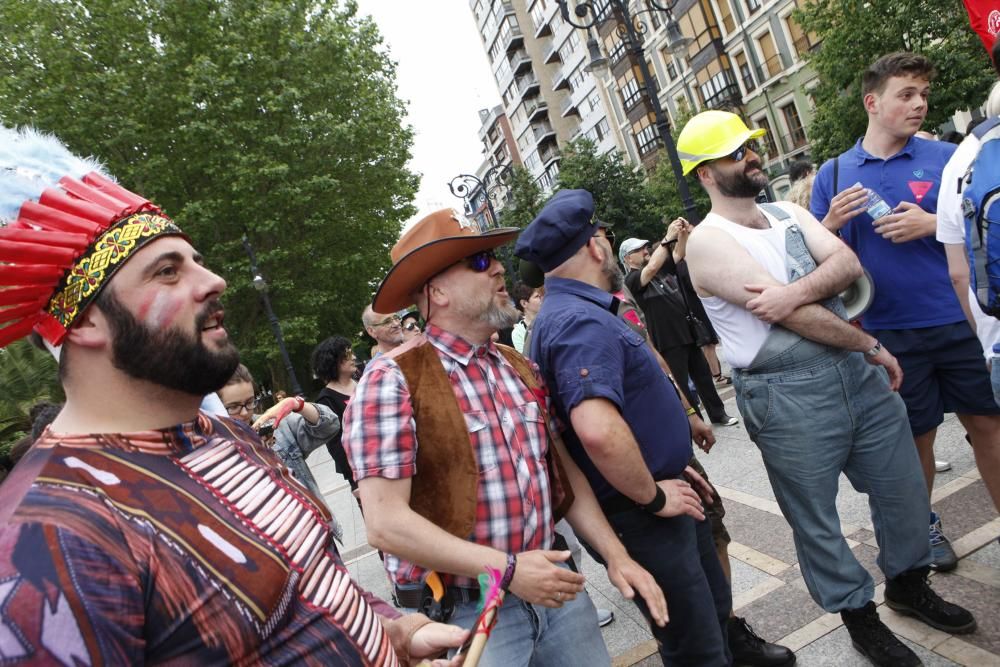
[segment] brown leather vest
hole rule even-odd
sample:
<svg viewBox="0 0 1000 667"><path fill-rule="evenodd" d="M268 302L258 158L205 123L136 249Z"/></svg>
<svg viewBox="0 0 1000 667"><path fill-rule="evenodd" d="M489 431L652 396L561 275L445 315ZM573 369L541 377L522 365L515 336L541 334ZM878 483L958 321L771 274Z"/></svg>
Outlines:
<svg viewBox="0 0 1000 667"><path fill-rule="evenodd" d="M443 364L433 346L424 339L397 354L390 353L402 372L408 388L413 408L417 443L416 467L418 472L411 480L410 506L416 512L444 530L463 539L468 539L473 530L478 499L479 470L466 424ZM552 443L554 435L549 428L548 414L543 403L538 402L549 437L546 456L555 522L564 516L573 500L573 494L564 470ZM530 362L510 347L498 345L499 349L529 389L535 390L540 387L531 368Z"/></svg>

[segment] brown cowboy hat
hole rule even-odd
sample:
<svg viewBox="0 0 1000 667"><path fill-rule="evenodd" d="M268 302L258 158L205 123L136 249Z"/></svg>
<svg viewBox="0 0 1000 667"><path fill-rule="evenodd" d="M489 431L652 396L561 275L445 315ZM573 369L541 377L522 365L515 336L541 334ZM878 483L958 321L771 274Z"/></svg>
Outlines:
<svg viewBox="0 0 1000 667"><path fill-rule="evenodd" d="M414 304L413 294L431 278L450 266L473 254L503 245L518 235L521 230L509 227L492 229L480 234L474 225L452 209L442 209L425 217L412 226L391 249L393 265L380 285L373 300L372 307L378 313L392 313Z"/></svg>

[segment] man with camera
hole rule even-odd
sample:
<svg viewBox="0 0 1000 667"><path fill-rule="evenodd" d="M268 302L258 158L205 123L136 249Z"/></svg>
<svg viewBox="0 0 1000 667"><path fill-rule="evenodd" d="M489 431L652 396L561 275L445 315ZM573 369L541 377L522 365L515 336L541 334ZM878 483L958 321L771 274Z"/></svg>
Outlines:
<svg viewBox="0 0 1000 667"><path fill-rule="evenodd" d="M723 426L734 426L739 420L727 414L715 386L709 364L698 346L710 342L698 338L711 336L706 323L695 316L690 307L697 300L690 288L684 263L675 263L672 254L672 245L690 232L691 225L681 217L668 224L666 235L661 241L655 243L651 253L645 240L629 238L622 242L622 260L627 270L625 284L646 316L650 335L654 345L667 362L678 386L692 405L697 405L697 399L692 395L688 381L690 376L713 424Z"/></svg>

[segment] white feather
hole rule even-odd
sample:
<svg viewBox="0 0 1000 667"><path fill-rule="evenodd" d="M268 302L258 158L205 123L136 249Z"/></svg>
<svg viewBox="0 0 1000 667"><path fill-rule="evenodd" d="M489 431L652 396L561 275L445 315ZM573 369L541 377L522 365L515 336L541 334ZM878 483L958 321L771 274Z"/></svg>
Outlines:
<svg viewBox="0 0 1000 667"><path fill-rule="evenodd" d="M70 176L78 179L90 172L97 171L110 178L99 161L94 158L80 158L73 154L54 135L43 133L29 127L14 129L0 126L0 225L7 225L15 220L22 204L27 200L36 201L44 190L57 184L62 176Z"/></svg>

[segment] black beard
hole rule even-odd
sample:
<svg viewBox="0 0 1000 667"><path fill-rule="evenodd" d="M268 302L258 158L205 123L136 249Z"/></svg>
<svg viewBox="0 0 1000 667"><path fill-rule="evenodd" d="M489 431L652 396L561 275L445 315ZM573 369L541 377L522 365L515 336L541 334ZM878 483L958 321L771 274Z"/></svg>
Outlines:
<svg viewBox="0 0 1000 667"><path fill-rule="evenodd" d="M713 169L716 179L716 183L721 194L728 197L737 198L755 198L768 184L768 177L761 171L755 176L746 175L749 169L762 169L760 162L755 161L747 163L743 171L728 175L717 169Z"/></svg>
<svg viewBox="0 0 1000 667"><path fill-rule="evenodd" d="M210 351L200 340L175 329L152 330L136 319L117 299L111 292L107 290L99 302L99 306L110 322L114 338L112 344L112 364L131 377L192 395L203 396L224 386L239 365L239 352L229 341L217 352ZM206 321L223 308L217 300L212 300L196 318L195 325L196 336L200 333Z"/></svg>

